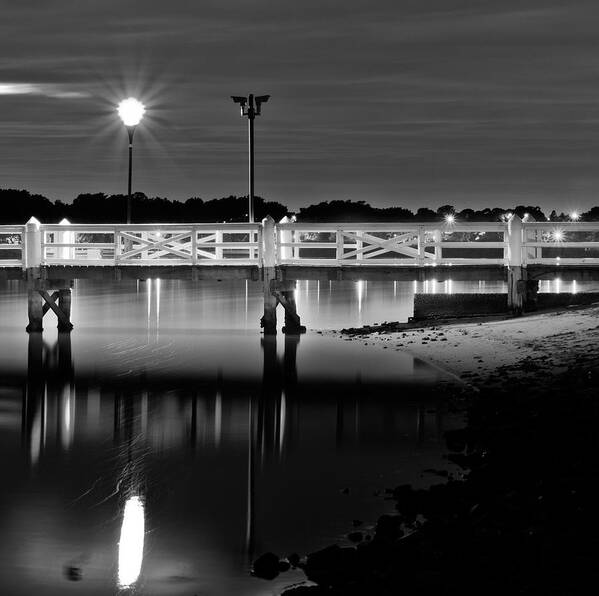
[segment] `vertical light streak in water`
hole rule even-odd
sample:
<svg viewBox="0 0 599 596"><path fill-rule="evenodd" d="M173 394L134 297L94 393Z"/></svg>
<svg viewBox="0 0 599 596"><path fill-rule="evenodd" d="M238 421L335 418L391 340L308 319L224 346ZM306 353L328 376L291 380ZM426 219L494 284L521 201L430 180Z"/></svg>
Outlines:
<svg viewBox="0 0 599 596"><path fill-rule="evenodd" d="M416 294L418 289L418 284L417 280L414 280L413 283L413 293Z"/></svg>
<svg viewBox="0 0 599 596"><path fill-rule="evenodd" d="M431 290L432 294L436 294L437 287L437 283L436 279L432 279L431 282Z"/></svg>
<svg viewBox="0 0 599 596"><path fill-rule="evenodd" d="M160 320L160 310L161 288L161 279L157 277L156 282L156 333L158 338L159 334Z"/></svg>
<svg viewBox="0 0 599 596"><path fill-rule="evenodd" d="M151 321L151 306L152 284L152 279L146 279L147 302L147 321L148 339L149 341L149 336Z"/></svg>
<svg viewBox="0 0 599 596"><path fill-rule="evenodd" d="M127 588L132 586L137 580L140 574L143 557L144 535L145 529L144 506L139 496L132 496L127 501L125 505L118 549L118 584L120 588Z"/></svg>
<svg viewBox="0 0 599 596"><path fill-rule="evenodd" d="M281 393L281 401L279 419L279 459L282 459L284 451L285 436L286 428L286 398L285 393L283 390Z"/></svg>
<svg viewBox="0 0 599 596"><path fill-rule="evenodd" d="M320 280L317 280L317 312L321 311L320 310Z"/></svg>
<svg viewBox="0 0 599 596"><path fill-rule="evenodd" d="M215 447L220 447L222 428L222 396L220 392L221 391L217 391L215 399L214 422L214 441Z"/></svg>
<svg viewBox="0 0 599 596"><path fill-rule="evenodd" d="M396 298L397 294L397 281L394 281L393 284L393 297Z"/></svg>
<svg viewBox="0 0 599 596"><path fill-rule="evenodd" d="M454 280L450 279L448 281L447 279L447 284L448 288L447 293L449 294L453 294L453 281Z"/></svg>
<svg viewBox="0 0 599 596"><path fill-rule="evenodd" d="M61 440L63 449L68 450L72 442L74 433L74 412L75 406L70 385L68 385L62 389L62 417Z"/></svg>
<svg viewBox="0 0 599 596"><path fill-rule="evenodd" d="M362 313L362 306L364 294L364 282L362 281L357 281L356 284L356 290L358 301L358 313L361 317Z"/></svg>
<svg viewBox="0 0 599 596"><path fill-rule="evenodd" d="M553 281L555 281L555 291L556 293L560 293L561 291L561 278L557 278Z"/></svg>
<svg viewBox="0 0 599 596"><path fill-rule="evenodd" d="M576 280L573 280L572 283L571 293L574 294L578 293L577 292L577 284Z"/></svg>
<svg viewBox="0 0 599 596"><path fill-rule="evenodd" d="M246 327L247 329L248 315L248 289L249 291L248 284L248 280L245 280L245 319Z"/></svg>

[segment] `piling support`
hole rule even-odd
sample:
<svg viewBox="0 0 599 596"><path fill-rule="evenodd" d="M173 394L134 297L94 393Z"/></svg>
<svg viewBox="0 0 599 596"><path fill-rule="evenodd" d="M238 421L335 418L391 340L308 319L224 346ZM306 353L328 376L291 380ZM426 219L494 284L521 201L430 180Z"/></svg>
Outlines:
<svg viewBox="0 0 599 596"><path fill-rule="evenodd" d="M63 313L63 317L58 316L58 330L62 332L67 332L72 330L73 326L71 322L71 289L69 288L59 289L58 300L58 308Z"/></svg>
<svg viewBox="0 0 599 596"><path fill-rule="evenodd" d="M507 257L508 263L507 279L508 283L508 291L507 295L508 303L508 309L517 316L521 315L525 308L526 298L526 284L527 274L526 267L523 266L522 251L522 240L523 232L522 219L518 216L514 214L508 221L508 253Z"/></svg>
<svg viewBox="0 0 599 596"><path fill-rule="evenodd" d="M276 335L277 331L277 326L276 309L278 301L271 291L272 284L276 279L276 253L275 230L275 224L274 220L270 215L262 220L263 230L262 240L263 244L262 274L263 288L264 312L261 322L261 326L264 330L264 335Z"/></svg>
<svg viewBox="0 0 599 596"><path fill-rule="evenodd" d="M29 322L25 330L29 333L35 333L42 332L43 330L42 320L44 315L42 303L42 297L37 289L29 288L28 291L28 318Z"/></svg>

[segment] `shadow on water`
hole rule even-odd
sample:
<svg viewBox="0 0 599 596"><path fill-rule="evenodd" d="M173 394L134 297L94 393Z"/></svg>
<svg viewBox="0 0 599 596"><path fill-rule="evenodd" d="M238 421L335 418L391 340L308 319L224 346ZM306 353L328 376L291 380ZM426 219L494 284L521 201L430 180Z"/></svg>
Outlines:
<svg viewBox="0 0 599 596"><path fill-rule="evenodd" d="M202 591L218 594L265 594L277 587L248 576L249 561L263 549L314 548L342 536L355 516L372 521L388 506L377 494L400 480L424 484L423 468L443 466L441 432L460 423L444 415L429 387L408 381L403 387L362 383L360 374L318 383L298 370L300 336L260 338L262 369L259 378L193 373L184 381L158 375L112 376L88 366L78 375L70 334L59 333L54 343L32 333L28 338L26 376L2 375L0 419L3 449L13 455L1 465L6 488L0 498L5 515L0 524L0 585L7 594L54 594L76 581L81 594L102 594L130 591L152 594L186 594ZM433 374L417 360L409 368L415 376ZM20 426L14 419L20 408Z"/></svg>

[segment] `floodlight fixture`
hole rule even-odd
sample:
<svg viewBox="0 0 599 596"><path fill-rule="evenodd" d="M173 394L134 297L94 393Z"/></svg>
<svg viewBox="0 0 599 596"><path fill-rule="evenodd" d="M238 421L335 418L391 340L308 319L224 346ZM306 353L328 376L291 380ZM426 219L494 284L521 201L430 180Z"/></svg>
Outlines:
<svg viewBox="0 0 599 596"><path fill-rule="evenodd" d="M446 213L444 217L445 223L450 225L455 223L455 215L452 213Z"/></svg>
<svg viewBox="0 0 599 596"><path fill-rule="evenodd" d="M249 171L248 190L248 201L249 205L248 214L249 223L254 223L254 121L255 117L261 115L261 105L269 100L270 95L255 96L250 94L246 97L240 96L230 96L235 103L240 105L241 117L248 117L248 167Z"/></svg>

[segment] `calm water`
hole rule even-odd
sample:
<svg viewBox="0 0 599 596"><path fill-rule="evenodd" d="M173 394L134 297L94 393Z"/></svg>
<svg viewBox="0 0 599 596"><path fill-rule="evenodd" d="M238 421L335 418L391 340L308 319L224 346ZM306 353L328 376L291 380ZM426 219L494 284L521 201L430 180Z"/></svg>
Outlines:
<svg viewBox="0 0 599 596"><path fill-rule="evenodd" d="M262 338L259 332L260 285L251 283L189 283L154 280L113 286L79 282L73 291L73 333L58 336L53 315L46 315L44 335L26 335L26 295L18 283L0 285L0 439L3 456L0 462L0 594L112 594L133 592L146 595L273 594L302 576L287 573L282 581L268 582L249 577L249 560L264 551L306 553L343 539L356 517L371 525L390 506L379 493L386 487L408 482L421 485L432 481L422 470L444 466L442 432L461 423L436 406L435 388L453 380L404 352L374 348L309 331L304 337ZM300 282L297 293L298 310L308 328L335 328L387 320L404 320L411 315L413 283L323 284ZM457 284L416 287L418 291L481 291L481 286ZM502 289L487 283L485 290Z"/></svg>

